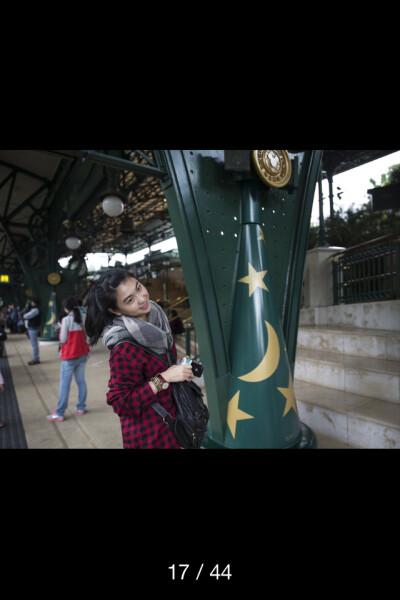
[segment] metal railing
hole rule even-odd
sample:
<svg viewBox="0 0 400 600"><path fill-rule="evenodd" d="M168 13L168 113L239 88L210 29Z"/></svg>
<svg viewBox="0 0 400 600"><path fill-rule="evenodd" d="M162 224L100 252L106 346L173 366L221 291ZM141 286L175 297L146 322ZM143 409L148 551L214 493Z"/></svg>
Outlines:
<svg viewBox="0 0 400 600"><path fill-rule="evenodd" d="M179 351L190 357L194 360L199 361L200 358L199 349L196 333L192 323L184 323L184 333L180 334L174 336L176 346Z"/></svg>
<svg viewBox="0 0 400 600"><path fill-rule="evenodd" d="M185 348L184 352L194 360L199 360L199 350L196 333L193 324L192 312L190 306L187 306L181 309L181 313L168 319L171 324L176 319L180 317L184 326L184 333L177 336L175 336L175 342L180 346ZM168 310L176 309L177 306L188 305L189 297L185 296L169 305Z"/></svg>
<svg viewBox="0 0 400 600"><path fill-rule="evenodd" d="M334 304L378 301L400 298L400 234L395 233L363 243L332 255L333 267L333 290Z"/></svg>
<svg viewBox="0 0 400 600"><path fill-rule="evenodd" d="M180 308L180 314L176 314L175 316L169 317L169 321L171 324L174 320L180 318L184 324L187 320L192 318L192 314L191 309L189 303L189 296L184 297L180 298L171 304L167 307L168 313L175 309L179 306ZM185 305L183 307L180 305Z"/></svg>

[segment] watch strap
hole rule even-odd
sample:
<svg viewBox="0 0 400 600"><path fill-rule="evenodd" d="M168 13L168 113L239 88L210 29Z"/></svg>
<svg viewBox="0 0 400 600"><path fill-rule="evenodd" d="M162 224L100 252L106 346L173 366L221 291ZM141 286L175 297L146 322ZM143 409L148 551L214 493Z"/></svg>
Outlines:
<svg viewBox="0 0 400 600"><path fill-rule="evenodd" d="M163 373L158 373L157 376L163 383L167 383L169 387L169 382L166 381L162 374Z"/></svg>
<svg viewBox="0 0 400 600"><path fill-rule="evenodd" d="M156 375L152 377L151 377L150 381L153 382L157 389L157 393L158 392L162 391L162 382L158 376Z"/></svg>

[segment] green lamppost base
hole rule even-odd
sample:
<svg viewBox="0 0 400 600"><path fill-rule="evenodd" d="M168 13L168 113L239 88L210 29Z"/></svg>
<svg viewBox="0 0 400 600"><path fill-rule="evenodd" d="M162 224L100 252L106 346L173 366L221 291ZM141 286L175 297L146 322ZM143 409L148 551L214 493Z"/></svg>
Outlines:
<svg viewBox="0 0 400 600"><path fill-rule="evenodd" d="M299 441L293 446L288 449L317 449L317 439L313 431L306 425L300 421L300 427L301 433ZM214 440L206 433L201 449L205 449L230 449L229 448Z"/></svg>
<svg viewBox="0 0 400 600"><path fill-rule="evenodd" d="M59 339L58 330L58 322L56 304L56 295L54 290L52 290L48 303L47 312L42 332L40 339L40 343L47 343L45 342L57 343Z"/></svg>

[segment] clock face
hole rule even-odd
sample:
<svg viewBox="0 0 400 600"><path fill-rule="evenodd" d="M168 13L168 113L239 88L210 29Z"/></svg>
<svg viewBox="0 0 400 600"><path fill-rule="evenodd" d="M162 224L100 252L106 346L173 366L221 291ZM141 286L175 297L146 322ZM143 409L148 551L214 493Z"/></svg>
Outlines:
<svg viewBox="0 0 400 600"><path fill-rule="evenodd" d="M60 275L58 273L52 272L47 275L47 281L52 285L56 285L60 283L61 279Z"/></svg>
<svg viewBox="0 0 400 600"><path fill-rule="evenodd" d="M270 186L279 188L283 187L288 183L291 176L291 163L288 154L285 150L253 150L253 160L258 174L262 180Z"/></svg>

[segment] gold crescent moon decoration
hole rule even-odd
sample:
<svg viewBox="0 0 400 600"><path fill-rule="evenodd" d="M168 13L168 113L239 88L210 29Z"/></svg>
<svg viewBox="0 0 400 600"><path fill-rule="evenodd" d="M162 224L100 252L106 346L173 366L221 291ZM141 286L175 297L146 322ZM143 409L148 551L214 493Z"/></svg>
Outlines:
<svg viewBox="0 0 400 600"><path fill-rule="evenodd" d="M289 182L291 175L291 162L287 151L283 150L253 150L253 160L256 170L262 181L273 187L280 188L284 187Z"/></svg>
<svg viewBox="0 0 400 600"><path fill-rule="evenodd" d="M53 312L50 318L46 323L46 325L50 325L55 322L56 318L55 312L54 314Z"/></svg>
<svg viewBox="0 0 400 600"><path fill-rule="evenodd" d="M268 336L268 344L267 349L263 358L259 364L253 370L238 378L248 382L259 382L267 379L275 372L278 366L280 357L280 347L277 335L271 324L267 321L264 322L267 328Z"/></svg>

